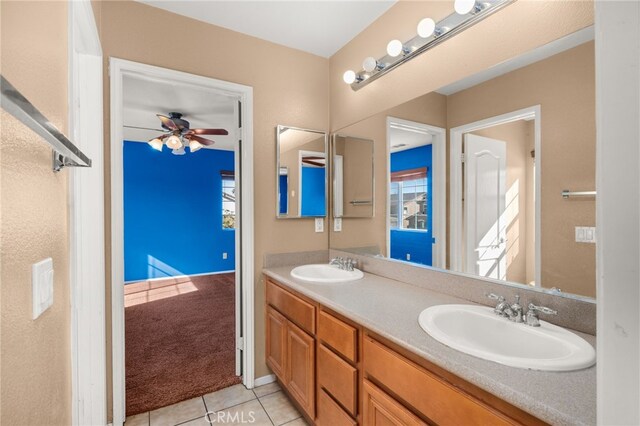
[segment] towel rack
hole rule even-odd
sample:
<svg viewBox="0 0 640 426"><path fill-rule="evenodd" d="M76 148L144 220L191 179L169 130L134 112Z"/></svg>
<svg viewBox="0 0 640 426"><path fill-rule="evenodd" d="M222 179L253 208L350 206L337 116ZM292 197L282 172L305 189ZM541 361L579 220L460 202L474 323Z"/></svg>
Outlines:
<svg viewBox="0 0 640 426"><path fill-rule="evenodd" d="M563 190L561 194L564 199L567 199L573 197L596 197L596 191L575 191Z"/></svg>
<svg viewBox="0 0 640 426"><path fill-rule="evenodd" d="M349 202L349 203L355 206L360 205L371 205L373 201L369 200L353 200Z"/></svg>
<svg viewBox="0 0 640 426"><path fill-rule="evenodd" d="M53 149L53 169L55 172L59 171L64 167L91 167L91 160L82 152L40 112L10 83L0 74L1 98L1 102L2 108L12 115L48 142Z"/></svg>

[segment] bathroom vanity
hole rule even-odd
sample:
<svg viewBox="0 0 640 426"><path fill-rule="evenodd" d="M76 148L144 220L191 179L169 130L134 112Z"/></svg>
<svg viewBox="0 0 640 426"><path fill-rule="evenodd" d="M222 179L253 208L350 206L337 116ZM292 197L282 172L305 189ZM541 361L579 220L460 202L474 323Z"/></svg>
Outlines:
<svg viewBox="0 0 640 426"><path fill-rule="evenodd" d="M308 419L319 425L402 425L447 424L484 425L595 424L595 367L563 373L526 370L505 366L461 353L436 341L421 329L417 319L420 311L429 306L453 303L471 303L461 299L368 273L361 280L335 284L304 282L291 277L292 265L265 269L266 313L266 361L283 387L302 409ZM577 333L592 344L595 336Z"/></svg>

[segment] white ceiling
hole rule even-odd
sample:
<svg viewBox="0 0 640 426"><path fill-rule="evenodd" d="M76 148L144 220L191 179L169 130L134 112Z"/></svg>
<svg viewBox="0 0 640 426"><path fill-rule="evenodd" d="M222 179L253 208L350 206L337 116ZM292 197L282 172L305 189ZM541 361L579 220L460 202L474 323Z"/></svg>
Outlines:
<svg viewBox="0 0 640 426"><path fill-rule="evenodd" d="M183 118L190 122L190 128L223 128L229 131L229 136L202 136L215 141L211 149L233 150L236 140L237 120L235 116L236 99L211 91L186 85L177 85L136 76L126 75L123 80L124 103L124 140L146 142L163 133L167 132L161 126L156 114L168 115L172 111L183 113ZM153 129L149 130L130 128L126 126L132 126Z"/></svg>
<svg viewBox="0 0 640 426"><path fill-rule="evenodd" d="M162 0L137 0L137 1L178 14L310 53L324 57L330 57L391 7L397 0L286 1L196 1Z"/></svg>
<svg viewBox="0 0 640 426"><path fill-rule="evenodd" d="M389 130L390 146L390 152L394 153L430 144L432 143L433 137L431 134L417 131L402 129L393 127Z"/></svg>

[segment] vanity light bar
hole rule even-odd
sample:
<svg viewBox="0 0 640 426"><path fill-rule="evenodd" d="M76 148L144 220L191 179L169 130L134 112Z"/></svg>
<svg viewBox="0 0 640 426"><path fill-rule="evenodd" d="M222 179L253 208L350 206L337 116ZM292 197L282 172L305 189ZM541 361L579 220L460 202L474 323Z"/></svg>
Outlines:
<svg viewBox="0 0 640 426"><path fill-rule="evenodd" d="M470 12L464 14L452 13L435 24L432 35L424 38L419 34L402 44L399 54L394 56L388 54L375 61L373 57L365 59L364 66L372 71L364 69L356 73L350 70L345 73L344 78L346 82L350 83L351 88L356 91L379 78L397 67L421 54L486 18L516 0L488 0L482 1L456 0L456 4L461 3L468 3L473 5ZM389 43L388 50L397 50L397 39Z"/></svg>

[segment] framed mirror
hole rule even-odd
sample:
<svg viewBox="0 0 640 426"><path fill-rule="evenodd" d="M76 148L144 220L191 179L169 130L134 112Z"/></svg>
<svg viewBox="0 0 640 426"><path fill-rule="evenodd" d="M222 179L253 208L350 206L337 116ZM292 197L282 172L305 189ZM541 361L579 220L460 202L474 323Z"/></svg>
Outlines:
<svg viewBox="0 0 640 426"><path fill-rule="evenodd" d="M338 130L339 134L356 134L373 141L377 153L374 157L377 200L387 200L374 206L375 215L368 219L351 220L344 215L339 232L331 230L329 247L439 269L510 285L521 286L555 294L586 299L595 297L595 212L597 197L595 193L595 56L593 27L589 27L494 67L403 103Z"/></svg>
<svg viewBox="0 0 640 426"><path fill-rule="evenodd" d="M326 133L321 131L304 129L288 126L278 125L276 129L277 147L277 169L276 185L277 189L276 216L280 219L325 217L327 213L328 174L327 170L328 146Z"/></svg>
<svg viewBox="0 0 640 426"><path fill-rule="evenodd" d="M374 140L337 134L332 137L332 168L333 190L333 218L369 218L374 216Z"/></svg>

